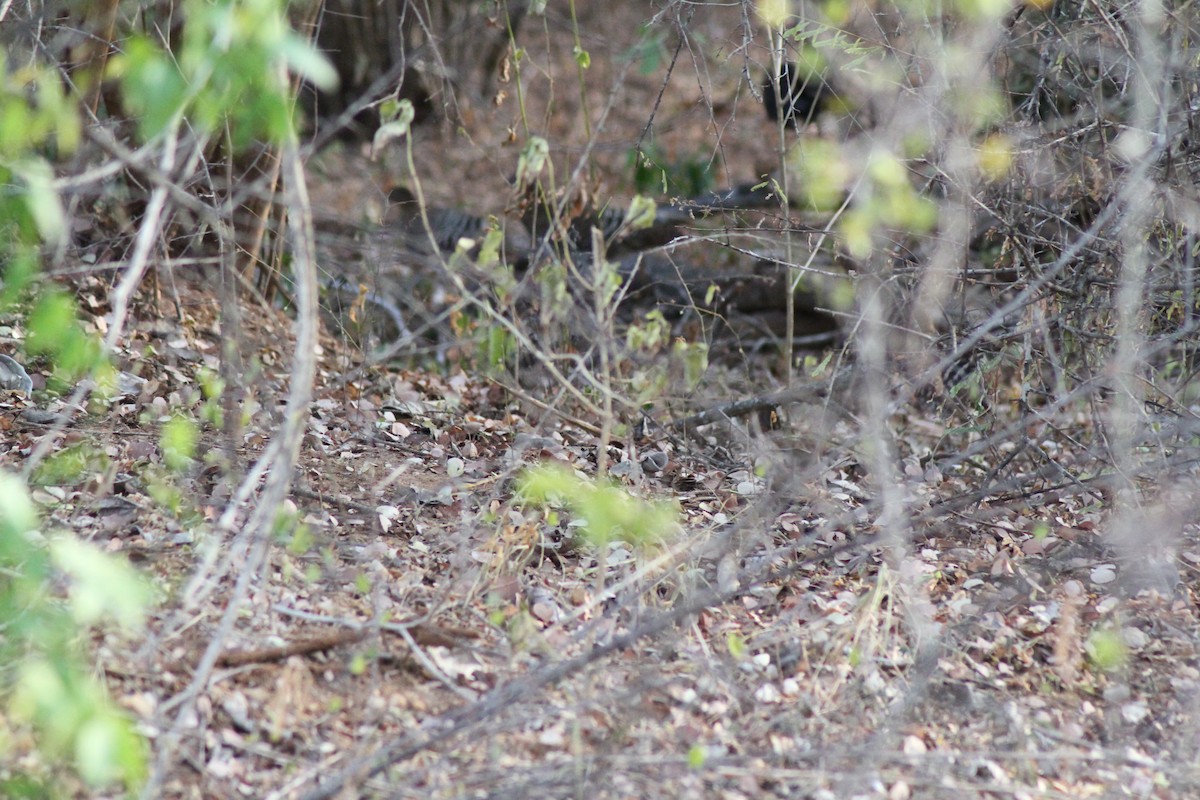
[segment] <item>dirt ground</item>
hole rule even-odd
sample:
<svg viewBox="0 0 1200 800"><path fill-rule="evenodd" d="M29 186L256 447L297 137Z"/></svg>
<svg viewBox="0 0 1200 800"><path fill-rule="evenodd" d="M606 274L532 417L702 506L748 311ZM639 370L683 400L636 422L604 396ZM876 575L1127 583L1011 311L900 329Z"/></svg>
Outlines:
<svg viewBox="0 0 1200 800"><path fill-rule="evenodd" d="M164 279L142 290L117 366L145 380L136 391L78 417L60 439L99 454L76 482L38 488L48 523L127 556L162 592L149 629L135 639L104 631L91 643L97 672L164 762L161 798L387 797L392 798L1047 798L1200 796L1197 768L1199 534L1186 491L1162 501L1182 520L1168 582L1129 581L1107 535L1121 517L1107 493L1049 477L1029 482L1038 492L978 492L1011 449L958 458L986 433L1009 426L1068 466L1076 454L1056 442L1088 439L1091 421L1082 413L1047 419L996 406L970 424L908 407L888 422L901 445L905 521L882 520L872 476L853 447L855 420L839 419L827 432L825 457L800 452L807 407L791 407L782 430L760 436L744 420L708 425L688 436L671 427L671 416L738 399L724 396L654 409L645 428L602 437L601 421L546 411L553 398L514 393L472 361L366 363L363 352L326 329L320 344L317 387L290 498L295 513L254 575L240 575L253 545L216 524L236 490L234 479L274 437L291 375L292 321L282 309L246 302L237 336L245 366L235 425L206 427L195 468L176 474L163 468L158 426L171 413L202 410L201 373L219 372L223 342L218 297L204 279ZM589 150L561 4L553 4L545 34L531 29L525 109L564 174L586 158L600 191L631 198L629 152L656 107L651 140L665 157L707 163L714 187L753 179L772 168L771 130L742 76L743 54L762 64L761 40L744 51L741 9L697 4L683 45L667 19L653 70L632 63ZM414 161L431 201L485 215L504 213L522 138L514 86L504 98L462 96L456 120L430 123L414 133ZM631 497L677 504L676 521L651 541L595 543L582 532L578 509L538 507L515 492L524 468L552 462L594 478L600 464ZM344 144L318 156L309 169L315 208L325 216L362 222L393 185L410 182L399 149L375 160ZM591 55L586 104L595 119L627 62L644 9L580 4L583 45ZM0 467L14 470L47 429L23 416L19 400L1 405ZM182 694L213 639L224 641L215 672L194 703ZM107 284L100 277L78 286L94 325L107 313ZM217 627L239 579L250 583L231 632ZM738 384L729 365L714 363L713 386ZM166 486L183 499L174 507L159 501ZM1120 658L1104 660L1104 642L1114 642ZM669 55L682 53L664 89Z"/></svg>

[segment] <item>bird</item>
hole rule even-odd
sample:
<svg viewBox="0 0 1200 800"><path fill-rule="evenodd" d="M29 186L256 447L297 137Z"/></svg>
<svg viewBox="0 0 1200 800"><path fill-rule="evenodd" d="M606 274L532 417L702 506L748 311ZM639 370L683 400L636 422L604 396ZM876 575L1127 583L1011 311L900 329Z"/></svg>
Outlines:
<svg viewBox="0 0 1200 800"><path fill-rule="evenodd" d="M578 250L592 252L592 229L599 229L607 247L611 245L626 228L626 216L624 211L612 205L607 205L599 209L589 208L571 220L567 232L571 245Z"/></svg>
<svg viewBox="0 0 1200 800"><path fill-rule="evenodd" d="M400 186L389 193L389 206L384 216L384 224L401 233L403 247L416 256L450 256L462 250L474 259L482 254L484 241L495 229L501 232L499 251L492 251L489 257L496 257L519 268L528 263L532 248L532 240L520 221L503 217L484 218L459 209L426 205L422 216L420 203L408 188Z"/></svg>
<svg viewBox="0 0 1200 800"><path fill-rule="evenodd" d="M567 207L561 207L552 201L547 201L541 188L533 184L522 201L524 208L522 220L535 243L547 242L554 246L564 246L566 253L592 254L593 250L593 229L600 232L607 254L616 257L665 245L682 234L681 225L691 221L690 216L669 205L655 206L653 218L646 215L636 219L636 210L632 216L614 202L598 206L589 201L578 201Z"/></svg>
<svg viewBox="0 0 1200 800"><path fill-rule="evenodd" d="M608 205L598 210L588 210L573 219L567 231L573 247L590 253L593 248L592 229L600 230L604 240L606 251L616 256L639 252L668 244L683 234L682 225L691 221L690 217L669 205L655 206L653 218L644 218L639 225L622 209L613 205Z"/></svg>
<svg viewBox="0 0 1200 800"><path fill-rule="evenodd" d="M764 110L769 120L779 122L781 107L785 124L807 125L819 110L825 110L833 100L834 95L820 71L797 67L795 63L787 60L781 62L779 73L773 81L769 74L762 84Z"/></svg>
<svg viewBox="0 0 1200 800"><path fill-rule="evenodd" d="M389 206L383 220L404 234L406 244L419 252L432 254L435 245L437 251L448 254L456 252L465 241L471 242L466 249L473 250L488 232L489 224L486 219L458 209L427 206L423 216L418 200L408 188L401 186L393 189L388 196Z"/></svg>
<svg viewBox="0 0 1200 800"><path fill-rule="evenodd" d="M329 276L319 276L318 280L325 292L322 307L335 323L335 329L345 333L353 340L365 341L370 338L383 342L393 342L413 335L405 322L405 315L392 300L361 282L355 284L347 275Z"/></svg>

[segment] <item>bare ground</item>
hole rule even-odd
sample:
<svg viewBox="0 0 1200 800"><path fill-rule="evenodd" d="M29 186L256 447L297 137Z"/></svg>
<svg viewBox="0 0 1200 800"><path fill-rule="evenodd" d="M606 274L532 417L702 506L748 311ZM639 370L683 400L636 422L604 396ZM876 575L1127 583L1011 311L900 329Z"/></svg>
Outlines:
<svg viewBox="0 0 1200 800"><path fill-rule="evenodd" d="M136 393L80 417L59 440L98 454L78 480L37 490L50 522L126 555L161 588L162 600L144 637L102 633L91 643L98 672L165 762L162 797L810 797L1196 797L1197 569L1200 553L1191 497L1182 491L1161 501L1179 525L1173 584L1130 586L1105 535L1118 514L1108 493L1054 474L1022 483L1038 491L976 494L1011 450L954 458L981 434L942 416L908 409L890 421L903 446L907 521L880 520L873 482L850 448L833 460L795 454L807 409L793 407L783 430L759 439L742 423L709 425L691 439L673 432L664 413L647 432L610 440L604 459L629 493L679 503L679 529L652 545L597 547L579 535L569 512L543 510L514 496L521 468L550 460L595 475L600 439L592 428L546 412L476 372L425 363L363 369L363 354L332 335L322 338L317 392L294 484L295 523L282 528L223 646L218 668L193 706L180 698L216 627L251 544L217 525L238 473L273 436L290 375L290 321L280 310L247 303L238 335L245 361L242 427L205 429L201 451L213 456L181 475L163 469L156 431L168 412L200 410L199 370L218 370L222 341L215 295L199 280L146 286L118 362L147 381ZM680 68L663 94L655 135L665 153L705 139L717 186L760 175L772 152L734 55L742 40L734 10L696 18L687 48L706 48L705 65L732 56L735 65L711 74ZM466 98L461 130L449 124L419 130L415 144L420 174L434 201L491 214L506 206L516 154L507 130L518 124L511 93L502 105ZM662 68L649 76L632 69L589 157L613 192L630 196L625 158L662 86ZM361 156L341 152L311 167L317 206L346 219L362 218L365 198L407 178L396 163L364 165ZM1068 468L1076 454L1054 443L1089 438L1088 414L1020 418L1014 408L993 407L977 425L1014 427ZM568 170L583 153L576 93L556 88L551 112L531 78L528 109ZM7 403L0 466L13 469L46 432ZM629 42L598 34L587 46L599 73L587 98L593 113L608 102L609 72ZM631 12L582 22L584 32L637 26ZM98 321L107 310L100 281L79 287ZM852 420L833 426L828 452L855 438ZM162 487L177 489L183 502L168 512ZM1097 654L1116 641L1119 659ZM906 543L880 534L906 530ZM647 470L644 455L666 455Z"/></svg>

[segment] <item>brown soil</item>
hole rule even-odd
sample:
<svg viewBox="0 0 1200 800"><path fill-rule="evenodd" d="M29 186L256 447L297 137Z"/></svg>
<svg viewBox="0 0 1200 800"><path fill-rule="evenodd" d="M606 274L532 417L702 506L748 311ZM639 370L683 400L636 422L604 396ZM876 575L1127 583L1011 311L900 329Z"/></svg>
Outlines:
<svg viewBox="0 0 1200 800"><path fill-rule="evenodd" d="M992 466L984 457L942 473L939 461L970 439L944 418L908 410L893 420L906 449L907 524L882 523L873 481L852 453L814 472L803 425L813 408L792 406L782 432L758 439L743 422L712 425L692 439L668 429L670 414L657 408L647 435L618 431L601 457L600 419L578 419L552 396L527 396L457 366L364 367L362 352L328 333L322 340L316 396L291 495L297 513L254 576L214 673L193 705L180 697L217 629L251 543L216 522L236 488L229 477L258 457L277 429L291 370L291 322L282 311L247 303L237 335L245 363L242 428L204 430L201 462L181 475L165 471L156 435L165 410L198 411L197 371L219 366L218 299L200 282L181 282L172 293L143 291L119 366L148 380L138 394L79 418L63 436L106 456L75 483L38 492L53 525L127 556L164 592L148 630L133 639L105 632L93 643L97 672L168 762L159 797L325 797L415 798L652 797L1195 797L1197 529L1184 524L1178 585L1130 592L1101 536L1114 521L1104 496L1069 486L1030 498L993 496L966 503ZM713 186L751 180L772 166L770 130L744 81L740 8L697 4L678 63L664 89L665 63L647 74L624 62L645 9L638 4L580 3L588 52L587 105L595 121L621 85L585 159L597 192L632 196L627 155L656 108L648 139L668 158L698 157L711 165ZM461 119L420 127L413 141L418 174L432 201L487 215L504 212L523 131L513 85L504 99L460 97ZM522 502L513 483L524 467L550 461L593 476L601 459L631 495L678 503L679 526L649 543L598 545L570 523L581 515ZM530 29L525 100L532 131L550 140L559 176L576 168L587 144L561 4L552 5L547 34ZM334 148L311 165L314 205L327 215L357 222L375 215L388 187L409 182L398 149L373 162L352 148ZM0 466L12 470L46 431L8 407ZM1092 652L1100 634L1116 636L1125 650L1121 662L1104 670ZM156 480L176 486L188 501L174 514L150 497ZM853 438L852 419L829 430L828 450ZM106 310L101 286L83 287L100 319ZM1037 442L1049 423L1028 422L1026 434ZM668 57L679 42L670 31L659 49ZM995 408L991 425L1010 422L1009 409ZM882 530L907 532L908 544L880 536Z"/></svg>

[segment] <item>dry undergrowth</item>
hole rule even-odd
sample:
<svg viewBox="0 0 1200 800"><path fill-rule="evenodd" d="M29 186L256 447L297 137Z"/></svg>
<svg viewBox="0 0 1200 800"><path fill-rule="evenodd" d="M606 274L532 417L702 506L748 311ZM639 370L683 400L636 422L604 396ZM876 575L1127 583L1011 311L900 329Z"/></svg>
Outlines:
<svg viewBox="0 0 1200 800"><path fill-rule="evenodd" d="M1108 329L1112 305L1073 303L1060 283L997 316L980 380L955 395L926 396L916 377L955 348L889 352L886 415L856 401L873 389L850 371L859 323L842 317L849 345L814 357L785 390L774 352L717 351L700 390L666 392L642 417L586 418L558 386L491 377L470 347L430 347L383 366L326 329L317 354L317 384L289 500L296 514L259 563L250 544L216 524L237 490L232 479L271 444L291 380L292 321L274 305L246 301L237 333L244 363L235 425L204 430L202 451L219 456L174 477L163 473L155 426L169 413L201 411L203 372L219 373L224 331L211 286L160 263L158 285L144 286L116 360L145 381L67 428L60 442L101 454L78 482L38 490L50 522L127 555L162 588L163 605L143 638L101 634L91 646L111 692L148 734L161 797L982 797L1191 796L1195 791L1196 565L1199 561L1187 426L1129 445L1140 454L1117 485L1100 446L1115 401L1101 364L1073 337ZM593 64L586 104L594 114L616 99L592 141L582 131L570 49L558 35L567 18L553 3L542 53L530 46L528 109L566 174L582 160L597 186L628 197L628 145L641 136L667 71L620 71L641 10L588 8L579 21ZM740 72L741 10L673 7L694 69L673 71L656 114L659 152L710 162L717 186L753 179L772 168L772 141ZM515 97L462 97L451 121L418 127L412 146L429 201L500 216L513 211ZM597 546L581 533L576 515L523 502L514 489L524 468L551 461L592 477L601 465L630 494L678 503L679 527L650 544ZM1044 211L1071 233L1104 223L1089 194L1119 174L1098 174L1029 201L1017 178L986 198L998 213L1026 213L1038 236L1002 238L996 249L1042 265L1065 259L1063 241L1043 232ZM412 181L396 152L370 163L357 152L330 148L308 166L317 211L350 223L372 218L391 186ZM12 403L3 414L2 466L15 469L47 429ZM1112 292L1120 243L1106 233L1085 239L1097 269L1091 297ZM758 415L677 426L687 415L746 399L727 387L773 399ZM108 311L108 284L93 276L75 284L98 330ZM1162 531L1169 570L1131 553L1128 533ZM1013 279L983 288L985 318L1023 288ZM210 679L191 697L188 685L214 639L223 644ZM229 597L245 597L229 632L218 626ZM747 235L760 241L781 235L764 214ZM1149 398L1186 418L1162 381ZM913 259L893 253L893 274L903 277ZM1018 154L1042 165L1036 139ZM691 232L708 247L717 224Z"/></svg>

